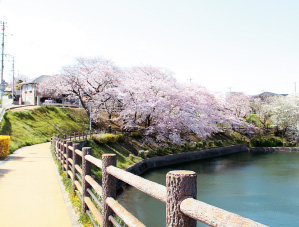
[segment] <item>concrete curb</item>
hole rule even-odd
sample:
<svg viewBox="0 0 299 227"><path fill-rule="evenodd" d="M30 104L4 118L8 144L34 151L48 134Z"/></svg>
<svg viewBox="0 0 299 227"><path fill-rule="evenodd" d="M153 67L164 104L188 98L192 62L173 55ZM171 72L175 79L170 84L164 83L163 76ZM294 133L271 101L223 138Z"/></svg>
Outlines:
<svg viewBox="0 0 299 227"><path fill-rule="evenodd" d="M61 190L64 201L66 205L67 211L71 221L72 227L82 227L83 225L78 222L79 218L78 214L75 211L69 198L68 192L66 191L62 181L62 179L58 171L57 165L55 163L52 155L52 161L53 167L55 171L55 173L57 177L58 182ZM51 150L50 151L51 153Z"/></svg>

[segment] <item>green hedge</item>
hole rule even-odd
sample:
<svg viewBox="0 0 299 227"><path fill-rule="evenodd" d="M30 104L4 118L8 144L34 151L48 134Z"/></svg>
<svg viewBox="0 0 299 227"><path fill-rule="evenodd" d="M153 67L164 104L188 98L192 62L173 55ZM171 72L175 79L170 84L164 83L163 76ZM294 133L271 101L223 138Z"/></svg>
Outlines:
<svg viewBox="0 0 299 227"><path fill-rule="evenodd" d="M120 142L124 141L124 135L122 134L115 135L113 134L100 134L102 135L96 134L98 135L94 135L93 134L92 139L95 141L100 144L104 144L111 143Z"/></svg>

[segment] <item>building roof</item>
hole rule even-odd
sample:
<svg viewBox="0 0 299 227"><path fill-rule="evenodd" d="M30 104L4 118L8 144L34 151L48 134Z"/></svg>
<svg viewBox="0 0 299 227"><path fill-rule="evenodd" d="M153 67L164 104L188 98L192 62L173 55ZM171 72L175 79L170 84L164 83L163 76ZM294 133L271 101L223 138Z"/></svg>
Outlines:
<svg viewBox="0 0 299 227"><path fill-rule="evenodd" d="M46 75L42 75L36 78L31 81L27 82L23 82L19 84L21 85L30 84L37 84L41 82L47 78L51 76Z"/></svg>
<svg viewBox="0 0 299 227"><path fill-rule="evenodd" d="M261 98L263 100L266 98L276 96L288 96L288 94L278 94L270 92L264 92L260 94L252 97L257 98Z"/></svg>

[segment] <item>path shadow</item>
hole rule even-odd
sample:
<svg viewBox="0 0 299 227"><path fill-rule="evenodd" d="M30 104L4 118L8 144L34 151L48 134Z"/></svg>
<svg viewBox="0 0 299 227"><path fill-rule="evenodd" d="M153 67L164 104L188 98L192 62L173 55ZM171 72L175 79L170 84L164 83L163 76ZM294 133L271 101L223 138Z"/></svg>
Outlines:
<svg viewBox="0 0 299 227"><path fill-rule="evenodd" d="M11 157L8 161L20 161L25 158L21 156L13 156L15 157Z"/></svg>
<svg viewBox="0 0 299 227"><path fill-rule="evenodd" d="M7 174L13 171L14 170L6 169L1 169L0 167L0 180L1 182L1 177L2 177Z"/></svg>

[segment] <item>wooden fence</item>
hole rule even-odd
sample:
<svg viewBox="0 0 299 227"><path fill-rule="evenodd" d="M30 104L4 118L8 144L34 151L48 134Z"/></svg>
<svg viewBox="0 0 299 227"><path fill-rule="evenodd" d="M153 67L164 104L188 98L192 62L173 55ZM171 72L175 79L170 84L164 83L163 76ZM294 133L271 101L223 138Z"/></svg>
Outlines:
<svg viewBox="0 0 299 227"><path fill-rule="evenodd" d="M83 140L88 138L89 137L90 139L93 134L101 133L101 131L93 130L85 130L87 131L82 131L71 133L65 134L61 134L57 136L58 139L62 139L71 141L72 140L81 140L81 139Z"/></svg>
<svg viewBox="0 0 299 227"><path fill-rule="evenodd" d="M71 133L57 135L57 138L61 139L70 140L78 140L90 138L92 134L103 134L107 133L114 134L128 134L136 131L129 131L127 132L114 129L109 125L107 129L103 128L104 129L94 130L88 130Z"/></svg>
<svg viewBox="0 0 299 227"><path fill-rule="evenodd" d="M117 227L121 226L116 220L116 216L119 218L128 226L140 227L144 225L121 205L116 200L116 184L118 179L159 200L166 203L166 227L196 227L196 220L211 226L228 226L232 227L247 226L265 226L261 224L224 210L196 200L197 189L196 178L196 173L192 171L171 171L166 176L166 186L150 181L121 169L116 167L116 154L104 154L101 160L92 156L92 148L86 147L79 150L79 144L68 141L64 138L52 137L52 143L55 156L61 166L66 172L68 177L72 179L73 185L73 193L78 195L82 202L82 210L87 213L96 227L96 221L100 226L109 227L115 226ZM91 169L92 164L102 170L102 181L101 185L94 180L92 176Z"/></svg>

